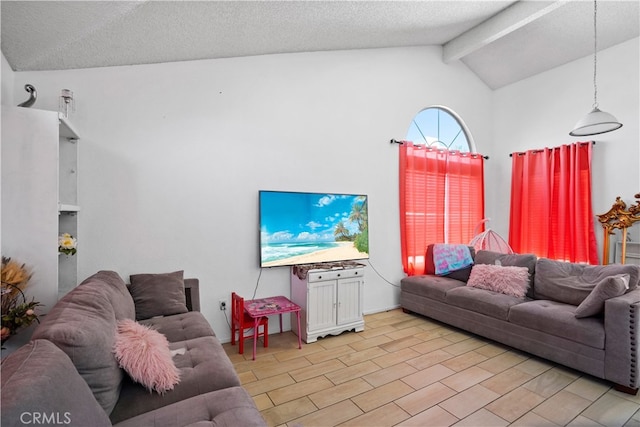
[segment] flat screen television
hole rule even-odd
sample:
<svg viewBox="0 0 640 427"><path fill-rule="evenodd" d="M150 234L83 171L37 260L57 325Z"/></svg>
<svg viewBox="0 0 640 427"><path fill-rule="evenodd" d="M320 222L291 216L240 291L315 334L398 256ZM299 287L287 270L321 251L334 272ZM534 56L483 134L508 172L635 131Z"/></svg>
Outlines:
<svg viewBox="0 0 640 427"><path fill-rule="evenodd" d="M369 258L368 235L368 208L366 195L272 191L259 191L260 261L260 267L286 266L365 259Z"/></svg>

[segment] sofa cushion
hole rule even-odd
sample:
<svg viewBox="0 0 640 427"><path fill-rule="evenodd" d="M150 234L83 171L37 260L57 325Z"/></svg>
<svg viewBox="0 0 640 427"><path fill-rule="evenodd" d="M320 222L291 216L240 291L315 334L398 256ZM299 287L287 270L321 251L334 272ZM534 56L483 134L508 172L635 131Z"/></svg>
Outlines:
<svg viewBox="0 0 640 427"><path fill-rule="evenodd" d="M419 275L406 277L401 280L401 291L422 296L439 301L444 302L446 301L446 293L451 289L465 286L465 282L450 278L431 275Z"/></svg>
<svg viewBox="0 0 640 427"><path fill-rule="evenodd" d="M446 295L446 301L448 304L503 320L507 320L510 308L513 306L528 301L523 297L517 297L487 290L466 286L450 289Z"/></svg>
<svg viewBox="0 0 640 427"><path fill-rule="evenodd" d="M151 327L164 335L169 342L183 341L205 336L215 336L215 333L203 315L199 312L189 312L169 316L157 317L140 321L140 323Z"/></svg>
<svg viewBox="0 0 640 427"><path fill-rule="evenodd" d="M135 319L135 307L133 299L127 288L125 283L118 273L111 271L102 270L84 280L79 286L85 286L89 284L101 288L106 292L108 297L111 302L112 307L117 320L128 319Z"/></svg>
<svg viewBox="0 0 640 427"><path fill-rule="evenodd" d="M479 250L476 255L475 260L475 264L487 264L507 266L527 267L529 274L529 290L527 294L528 297L532 298L534 294L533 289L534 279L536 271L536 265L537 257L533 254L506 254L485 250Z"/></svg>
<svg viewBox="0 0 640 427"><path fill-rule="evenodd" d="M629 284L629 274L623 274L608 277L599 282L587 297L577 308L574 315L578 318L587 317L599 314L603 312L605 303L606 300L612 298L622 295L628 290Z"/></svg>
<svg viewBox="0 0 640 427"><path fill-rule="evenodd" d="M472 269L471 274L467 282L467 286L489 290L520 298L524 297L527 293L529 286L529 275L527 267L507 266L484 264L475 264Z"/></svg>
<svg viewBox="0 0 640 427"><path fill-rule="evenodd" d="M80 374L90 387L95 397L106 413L110 413L118 399L123 373L112 351L115 340L116 319L111 300L112 292L101 280L87 280L63 297L42 320L32 335L32 339L46 339L52 342L67 354Z"/></svg>
<svg viewBox="0 0 640 427"><path fill-rule="evenodd" d="M434 262L433 253L434 243L427 246L425 262L425 273L428 275L435 275L435 266ZM465 282L468 280L471 271L472 265L444 275L441 277L445 277L458 280ZM474 258L476 253L474 248L471 246L469 246L469 250L472 258Z"/></svg>
<svg viewBox="0 0 640 427"><path fill-rule="evenodd" d="M512 306L509 312L508 320L512 323L559 337L571 340L598 349L604 349L605 336L604 323L601 318L592 317L580 319L575 318L575 306L558 302L546 300L535 300Z"/></svg>
<svg viewBox="0 0 640 427"><path fill-rule="evenodd" d="M183 313L187 313L183 275L183 271L175 271L177 272L158 274L137 274L129 276L131 282L129 289L135 304L136 320L147 319L156 316L162 316Z"/></svg>
<svg viewBox="0 0 640 427"><path fill-rule="evenodd" d="M172 359L172 354L169 348L169 343L164 335L152 329L148 326L140 324L130 319L119 321L114 350L117 359L120 365L129 375L135 381L141 384L150 391L155 391L161 394L173 389L180 379L179 372Z"/></svg>
<svg viewBox="0 0 640 427"><path fill-rule="evenodd" d="M188 426L210 427L219 426L244 426L248 427L257 426L267 426L265 422L252 399L243 388L236 386L203 394L151 411L116 424L116 427L135 427L144 426L165 427Z"/></svg>
<svg viewBox="0 0 640 427"><path fill-rule="evenodd" d="M1 367L1 426L6 427L42 424L76 426L80 427L93 426L98 427L111 425L109 418L95 398L86 382L78 373L68 356L51 342L44 340L33 340L3 359ZM46 418L50 422L41 422Z"/></svg>
<svg viewBox="0 0 640 427"><path fill-rule="evenodd" d="M114 424L121 421L175 402L181 401L203 393L207 392L240 385L240 381L230 360L217 338L212 336L208 336L169 344L171 349L176 353L173 358L175 364L180 371L181 382L172 390L163 395L149 393L145 388L126 378L123 384L119 399L110 417Z"/></svg>
<svg viewBox="0 0 640 427"><path fill-rule="evenodd" d="M534 289L535 299L547 299L574 305L580 305L587 297L599 282L610 276L621 274L630 274L629 290L636 289L640 275L640 266L616 264L594 266L590 265L564 262L541 258L536 265L536 275Z"/></svg>

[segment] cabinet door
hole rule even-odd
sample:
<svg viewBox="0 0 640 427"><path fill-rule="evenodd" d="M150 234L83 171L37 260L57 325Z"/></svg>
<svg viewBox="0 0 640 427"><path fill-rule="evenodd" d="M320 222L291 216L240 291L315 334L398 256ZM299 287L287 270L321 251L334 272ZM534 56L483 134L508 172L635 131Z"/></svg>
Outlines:
<svg viewBox="0 0 640 427"><path fill-rule="evenodd" d="M338 280L337 289L338 294L337 321L338 325L359 321L363 319L362 310L362 293L363 280L360 278L347 278Z"/></svg>
<svg viewBox="0 0 640 427"><path fill-rule="evenodd" d="M308 331L314 331L329 328L336 325L336 292L337 280L324 281L311 283L308 286L307 305L307 327Z"/></svg>

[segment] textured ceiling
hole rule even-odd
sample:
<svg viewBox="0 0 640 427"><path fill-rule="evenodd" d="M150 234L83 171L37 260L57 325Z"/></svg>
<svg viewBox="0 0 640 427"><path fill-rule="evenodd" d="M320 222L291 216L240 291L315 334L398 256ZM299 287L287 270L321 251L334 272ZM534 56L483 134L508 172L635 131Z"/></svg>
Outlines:
<svg viewBox="0 0 640 427"><path fill-rule="evenodd" d="M540 19L534 21L512 33L464 57L462 61L485 81L492 88L500 87L545 71L585 56L593 55L593 1L575 1L566 3ZM599 0L598 5L598 50L604 49L639 36L640 32L640 1L623 2Z"/></svg>
<svg viewBox="0 0 640 427"><path fill-rule="evenodd" d="M71 69L282 53L407 46L442 45L445 61L461 60L493 89L593 53L593 3L589 1L488 1L484 0L448 1L220 1L1 1L1 49L12 68L17 71ZM639 1L599 0L598 5L599 48L605 48L639 36Z"/></svg>

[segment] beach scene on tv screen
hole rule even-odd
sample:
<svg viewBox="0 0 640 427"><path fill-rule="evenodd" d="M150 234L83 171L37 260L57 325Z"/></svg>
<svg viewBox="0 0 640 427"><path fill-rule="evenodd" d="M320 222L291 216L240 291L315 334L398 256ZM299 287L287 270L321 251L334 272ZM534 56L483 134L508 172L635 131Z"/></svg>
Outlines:
<svg viewBox="0 0 640 427"><path fill-rule="evenodd" d="M261 267L270 267L364 259L369 258L368 234L367 197L363 195L356 195L313 193L278 192L260 191L260 219Z"/></svg>

